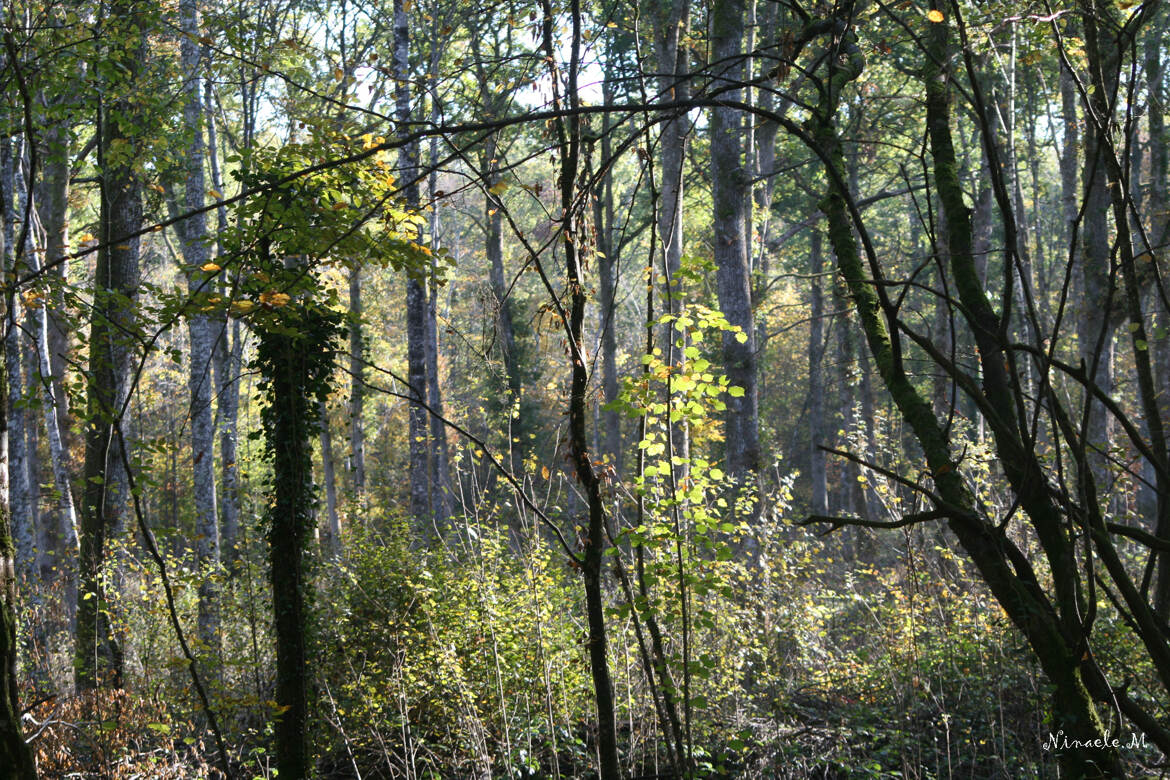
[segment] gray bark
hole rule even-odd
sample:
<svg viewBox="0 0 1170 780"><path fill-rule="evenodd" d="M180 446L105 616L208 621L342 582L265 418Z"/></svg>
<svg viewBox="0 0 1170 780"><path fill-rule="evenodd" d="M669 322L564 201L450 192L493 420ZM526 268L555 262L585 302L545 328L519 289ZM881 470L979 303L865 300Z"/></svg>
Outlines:
<svg viewBox="0 0 1170 780"><path fill-rule="evenodd" d="M127 143L133 149L138 141L122 129L141 117L127 84L133 85L145 56L145 40L134 26L144 10L137 0L116 0L108 6L107 24L113 41L125 36L124 47L111 49L111 58L118 66L99 89L98 120L98 166L100 173L101 207L89 357L84 472L80 522L79 585L82 594L78 607L76 660L77 686L84 690L109 682L119 685L122 671L122 652L117 638L110 633L101 578L107 538L123 531L128 493L121 455L130 448L121 422L130 391L132 349L126 335L135 332L135 308L140 279L139 264L140 239L136 236L142 225L142 183L129 160L121 157L109 161L107 150ZM121 96L108 103L100 97L117 85Z"/></svg>
<svg viewBox="0 0 1170 780"><path fill-rule="evenodd" d="M773 120L754 120L758 123L753 136L755 146L753 175L758 182L753 191L754 207L760 214L758 253L752 260L752 270L756 284L753 290L753 303L758 303L767 286L769 273L769 233L771 225L771 205L775 180L776 156L776 137L780 126ZM769 35L775 35L779 24L779 4L766 2L759 17L761 28ZM775 96L772 89L760 89L757 102L761 110L771 112L775 107Z"/></svg>
<svg viewBox="0 0 1170 780"><path fill-rule="evenodd" d="M439 289L437 282L437 268L432 260L431 275L427 286L425 352L427 379L427 400L432 412L429 416L431 442L432 446L431 462L432 508L434 522L439 529L444 529L451 519L453 494L450 482L449 452L445 425L442 420L443 408L438 362L439 354L439 342L437 322L437 308ZM428 184L432 200L437 189L438 176L437 167L438 152L437 139L432 138L429 151L430 169ZM438 209L432 209L430 216L430 240L437 249L440 226ZM430 120L436 125L439 121L437 107L433 104Z"/></svg>
<svg viewBox="0 0 1170 780"><path fill-rule="evenodd" d="M1064 128L1059 160L1061 180L1061 198L1063 218L1065 228L1064 241L1066 246L1071 237L1071 229L1077 218L1078 210L1077 174L1078 150L1080 145L1077 112L1077 94L1073 74L1062 64L1060 68L1059 84L1061 95L1062 123Z"/></svg>
<svg viewBox="0 0 1170 780"><path fill-rule="evenodd" d="M4 322L5 364L7 375L7 413L9 505L12 534L16 549L17 573L24 582L31 582L35 566L35 527L32 514L32 499L27 456L27 411L23 402L24 381L19 305L13 289L6 294L6 318ZM19 183L23 144L19 140L14 151L10 139L4 138L0 147L0 176L5 216L5 249L3 267L6 274L24 273L24 262L17 257L27 255L28 243L23 247L16 246L28 203L27 192Z"/></svg>
<svg viewBox="0 0 1170 780"><path fill-rule="evenodd" d="M759 470L757 371L748 250L745 232L745 215L750 189L749 179L743 163L742 116L734 109L718 106L711 111L711 170L713 213L713 247L720 307L730 325L740 328L740 333L724 332L722 345L725 372L732 386L742 387L743 395L728 397L725 424L728 472L742 482ZM713 5L711 18L712 58L719 72L714 87L728 90L724 93L728 100L738 100L741 90L728 88L744 79L742 51L745 3L741 0L720 0Z"/></svg>
<svg viewBox="0 0 1170 780"><path fill-rule="evenodd" d="M483 156L485 195L486 254L489 266L489 280L495 307L495 322L496 334L503 363L508 396L506 408L511 429L509 449L511 459L510 468L515 471L522 457L521 447L527 422L520 409L523 388L519 356L517 352L514 322L513 304L504 267L503 208L500 197L491 190L501 182L496 160L499 151L494 135L486 141Z"/></svg>
<svg viewBox="0 0 1170 780"><path fill-rule="evenodd" d="M349 431L350 453L349 470L354 497L360 504L364 498L366 481L365 458L364 403L365 389L364 339L362 329L362 287L360 266L350 270L349 285L349 339L351 388L349 406L350 427Z"/></svg>
<svg viewBox="0 0 1170 780"><path fill-rule="evenodd" d="M1148 199L1150 215L1148 228L1154 256L1161 264L1159 269L1164 275L1167 267L1159 248L1165 247L1167 238L1170 238L1170 216L1165 205L1170 201L1168 190L1168 158L1165 119L1165 66L1161 59L1161 52L1170 22L1170 15L1163 9L1153 25L1145 44L1145 67L1147 83L1147 106L1149 149L1149 182ZM1160 387L1165 388L1170 379L1170 315L1161 295L1153 294L1151 308L1158 326L1153 329L1152 347L1155 377ZM1143 517L1154 518L1157 512L1156 473L1151 462L1143 460L1143 480L1140 490L1140 505ZM1162 420L1170 422L1170 394L1163 389L1157 399Z"/></svg>
<svg viewBox="0 0 1170 780"><path fill-rule="evenodd" d="M9 439L4 405L0 403L0 766L15 780L34 780L37 776L35 761L22 732L17 680L17 625L18 585L10 527L7 447ZM11 214L8 190L4 190L0 199L0 222L7 226ZM6 397L6 381L3 370L6 361L0 361L0 401ZM7 230L0 229L0 256L6 256L8 251ZM0 315L7 320L7 310Z"/></svg>
<svg viewBox="0 0 1170 780"><path fill-rule="evenodd" d="M335 556L341 552L342 546L340 522L337 505L337 495L331 426L325 401L321 401L319 405L320 427L319 436L322 464L322 475L326 500L325 523L320 529L321 550L328 555Z"/></svg>
<svg viewBox="0 0 1170 780"><path fill-rule="evenodd" d="M1084 149L1085 155L1082 178L1085 203L1081 228L1080 261L1081 300L1077 334L1081 357L1088 370L1088 377L1106 394L1113 394L1113 362L1115 321L1109 315L1109 308L1100 302L1112 300L1117 279L1112 270L1111 245L1108 218L1110 203L1106 170L1107 138L1102 137L1091 121L1085 125ZM1112 492L1112 482L1106 457L1112 440L1111 419L1104 407L1087 392L1084 402L1089 408L1087 434L1088 457L1100 499L1107 500ZM1116 77L1116 53L1112 64L1103 62L1103 71Z"/></svg>
<svg viewBox="0 0 1170 780"><path fill-rule="evenodd" d="M221 319L214 323L215 343L213 349L215 383L218 393L215 420L219 433L220 453L219 527L221 556L234 567L239 557L238 543L239 533L240 487L238 461L238 413L243 344L240 323L235 318L231 322ZM205 79L204 98L204 114L207 128L208 158L213 186L221 193L225 190L219 168L216 129L213 106L210 76ZM221 202L216 210L217 220L216 257L223 254L219 242L227 227L226 207ZM230 292L226 278L222 284L224 296Z"/></svg>
<svg viewBox="0 0 1170 780"><path fill-rule="evenodd" d="M51 372L42 376L53 384L53 394L56 401L57 426L63 438L68 438L70 425L69 401L64 384L70 347L68 329L63 319L67 313L63 294L68 264L63 261L66 252L68 221L68 198L70 174L70 135L66 121L51 121L42 138L43 148L41 154L43 169L37 201L41 222L45 235L45 250L44 255L50 287L51 306L46 312L48 320L48 355Z"/></svg>
<svg viewBox="0 0 1170 780"><path fill-rule="evenodd" d="M195 514L196 560L200 575L197 635L201 644L214 650L219 642L218 588L210 571L219 564L219 531L214 453L215 445L215 428L212 405L212 361L219 327L197 302L188 320L190 344L189 383L194 506ZM184 208L193 213L204 206L206 188L204 171L205 157L201 70L203 66L197 0L183 0L180 4L180 60L185 78L183 116L184 128L189 137L186 159ZM189 294L193 299L216 290L212 275L200 269L210 261L211 247L204 212L196 213L179 223Z"/></svg>
<svg viewBox="0 0 1170 780"><path fill-rule="evenodd" d="M824 379L822 366L824 350L824 305L821 274L824 268L821 232L814 227L810 237L811 306L808 348L809 376L809 473L811 484L811 512L824 515L828 513L825 451L821 448L825 445Z"/></svg>
<svg viewBox="0 0 1170 780"><path fill-rule="evenodd" d="M684 115L663 122L659 139L659 198L657 218L658 235L662 246L662 313L678 316L681 312L681 304L676 275L680 269L684 243L683 195L684 191L683 172L687 140L690 130L690 120ZM667 102L686 100L689 96L687 49L681 43L689 24L690 0L668 0L660 4L653 19L659 99ZM671 454L684 460L675 470L676 479L683 479L688 471L689 447L689 431L684 421L671 426ZM659 342L669 364L677 364L681 359L682 351L676 344L678 334L673 327L667 325L662 328Z"/></svg>
<svg viewBox="0 0 1170 780"><path fill-rule="evenodd" d="M602 178L601 191L595 202L595 219L599 257L598 272L602 385L605 403L612 404L618 396L618 376L616 358L617 347L616 330L616 290L617 250L614 233L613 181L611 168L607 168ZM623 454L619 411L607 409L602 412L602 425L604 432L604 451L618 474L622 474ZM608 160L611 153L611 144L607 121L602 138L602 161Z"/></svg>
<svg viewBox="0 0 1170 780"><path fill-rule="evenodd" d="M60 575L65 579L64 607L71 623L75 620L77 601L76 559L78 552L78 521L71 488L66 445L60 426L62 403L58 394L63 392L61 377L53 375L51 337L52 324L48 303L43 300L29 309L32 321L29 331L37 341L33 354L39 359L35 370L43 402L42 409L56 498L57 528L50 535L47 521L43 524L46 533L41 534L42 580L47 583ZM65 193L61 192L59 197L53 197L48 204L41 204L44 226L64 224ZM46 192L58 192L59 176L63 175L67 188L67 170L50 162L45 168ZM53 262L60 258L61 245L54 249L51 235L47 243L46 262ZM30 272L40 271L35 253L30 256Z"/></svg>
<svg viewBox="0 0 1170 780"><path fill-rule="evenodd" d="M410 462L409 495L410 513L416 524L431 523L430 458L428 414L424 405L427 391L426 350L426 292L422 281L413 275L407 282L407 332L409 416L409 458ZM404 0L394 0L394 41L392 69L396 82L395 97L395 111L401 133L406 133L411 119L409 68L409 19ZM408 207L417 208L419 201L417 142L409 142L400 148L398 164L399 179L403 184L403 193Z"/></svg>

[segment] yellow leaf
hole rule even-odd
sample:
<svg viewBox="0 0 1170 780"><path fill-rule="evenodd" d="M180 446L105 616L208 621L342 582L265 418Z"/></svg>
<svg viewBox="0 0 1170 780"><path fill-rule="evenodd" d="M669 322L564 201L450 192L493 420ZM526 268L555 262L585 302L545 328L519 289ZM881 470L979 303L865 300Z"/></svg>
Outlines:
<svg viewBox="0 0 1170 780"><path fill-rule="evenodd" d="M231 305L231 310L234 314L241 315L246 315L256 308L255 302L245 299L243 300L234 301Z"/></svg>
<svg viewBox="0 0 1170 780"><path fill-rule="evenodd" d="M508 184L504 180L500 180L490 187L488 190L492 195L501 195L508 188Z"/></svg>
<svg viewBox="0 0 1170 780"><path fill-rule="evenodd" d="M944 21L944 15L939 11L935 9L931 9L927 14L927 19L933 23L940 23Z"/></svg>
<svg viewBox="0 0 1170 780"><path fill-rule="evenodd" d="M213 262L209 262L204 264L200 268L200 270L211 273L212 272L216 272L221 270L221 266Z"/></svg>
<svg viewBox="0 0 1170 780"><path fill-rule="evenodd" d="M550 469L546 466L542 466L541 470L542 476L547 481L550 477Z"/></svg>
<svg viewBox="0 0 1170 780"><path fill-rule="evenodd" d="M272 306L277 307L286 305L291 299L288 294L277 292L267 291L260 294L260 299L261 303Z"/></svg>
<svg viewBox="0 0 1170 780"><path fill-rule="evenodd" d="M77 240L79 244L85 244L90 243L96 241L96 237L92 234L88 232L85 232L78 236Z"/></svg>
<svg viewBox="0 0 1170 780"><path fill-rule="evenodd" d="M222 193L215 189L209 189L207 192L208 195L213 198L218 200L223 198Z"/></svg>

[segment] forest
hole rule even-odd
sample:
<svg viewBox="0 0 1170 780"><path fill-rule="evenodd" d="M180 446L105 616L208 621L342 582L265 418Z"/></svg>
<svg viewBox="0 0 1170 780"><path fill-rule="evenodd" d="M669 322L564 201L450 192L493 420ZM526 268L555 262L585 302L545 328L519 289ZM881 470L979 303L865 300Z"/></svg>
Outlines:
<svg viewBox="0 0 1170 780"><path fill-rule="evenodd" d="M4 0L0 36L0 780L140 778L488 780L492 778L1109 778L1170 776L1170 89L1170 7L1154 0Z"/></svg>

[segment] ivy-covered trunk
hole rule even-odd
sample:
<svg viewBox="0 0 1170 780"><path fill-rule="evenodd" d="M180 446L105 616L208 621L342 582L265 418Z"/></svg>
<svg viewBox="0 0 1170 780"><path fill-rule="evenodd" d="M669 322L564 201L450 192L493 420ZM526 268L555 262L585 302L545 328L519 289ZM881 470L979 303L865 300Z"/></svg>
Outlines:
<svg viewBox="0 0 1170 780"><path fill-rule="evenodd" d="M311 755L307 729L311 692L308 652L309 549L314 524L315 493L312 464L312 437L317 431L333 365L338 327L334 316L309 304L282 309L280 325L262 330L255 361L262 378L265 403L262 418L272 471L268 540L276 642L275 731L276 765L281 777L304 778L310 775Z"/></svg>

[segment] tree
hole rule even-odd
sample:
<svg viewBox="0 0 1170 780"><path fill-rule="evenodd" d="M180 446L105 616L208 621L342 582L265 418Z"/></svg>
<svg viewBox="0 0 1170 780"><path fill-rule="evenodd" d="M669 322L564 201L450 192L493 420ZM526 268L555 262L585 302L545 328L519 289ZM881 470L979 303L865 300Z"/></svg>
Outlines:
<svg viewBox="0 0 1170 780"><path fill-rule="evenodd" d="M0 766L6 766L15 780L32 780L37 776L30 748L25 742L21 723L17 681L17 584L15 550L11 533L8 473L8 442L7 405L0 406ZM0 203L0 218L5 226L10 224L9 200L5 197ZM0 254L8 255L8 244L5 234L0 230ZM7 391L7 373L0 373L0 382ZM8 397L6 393L0 393L0 398Z"/></svg>
<svg viewBox="0 0 1170 780"><path fill-rule="evenodd" d="M135 130L145 117L139 72L147 50L143 22L148 11L138 0L116 0L109 5L101 26L111 67L101 69L106 76L97 93L98 164L100 172L101 207L95 277L95 306L89 341L84 477L80 525L79 579L81 592L77 622L76 675L78 688L85 689L102 685L110 674L115 682L121 677L121 651L108 629L106 603L101 582L107 540L123 531L128 494L121 454L126 447L123 415L131 394L131 352L129 340L136 329L134 305L139 289L139 236L143 218L141 174L135 161L146 139Z"/></svg>
<svg viewBox="0 0 1170 780"><path fill-rule="evenodd" d="M1009 616L1027 639L1053 687L1053 718L1077 744L1061 753L1061 762L1075 776L1113 777L1124 773L1117 750L1109 745L1097 703L1114 703L1156 741L1169 736L1140 704L1111 683L1094 655L1093 610L1084 601L1091 588L1077 566L1077 550L1082 538L1103 565L1101 587L1113 588L1134 616L1132 629L1163 678L1168 670L1165 637L1156 626L1153 610L1141 595L1116 548L1116 534L1127 532L1103 519L1082 433L1074 426L1062 399L1049 387L1032 413L1048 415L1076 464L1076 487L1071 491L1048 484L1028 415L1021 361L1033 361L1043 377L1055 367L1103 399L1090 374L1056 360L1040 346L1007 342L1008 328L989 301L975 266L970 210L964 202L952 137L950 109L953 55L944 11L934 4L928 17L923 54L927 122L935 181L947 231L944 251L958 298L948 304L957 306L979 349L983 386L901 318L886 294L882 270L845 183L841 145L833 123L841 91L861 74L862 59L846 15L827 27L844 56L828 62L812 143L825 164L829 190L821 205L830 223L830 238L883 382L922 448L932 475L934 510L885 525L904 525L944 518ZM988 421L1009 487L1040 545L1053 581L1047 591L1026 555L1001 531L1011 518L1000 521L987 517L962 475L963 465L949 434L907 374L903 337L911 339L975 401ZM1009 261L1016 260L1011 203L996 160L999 154L968 49L959 50L971 78L973 100L1008 241ZM1007 264L1001 305L1006 309L1015 298L1011 284L1013 265ZM860 253L852 231L859 233L866 260ZM962 19L956 14L954 24L964 33ZM1067 511L1075 522L1062 522Z"/></svg>
<svg viewBox="0 0 1170 780"><path fill-rule="evenodd" d="M729 398L725 426L728 471L743 482L754 480L760 469L755 324L753 318L748 238L745 233L746 213L750 198L750 184L743 160L742 135L742 118L736 109L716 105L711 112L711 173L714 214L713 252L717 270L717 282L720 307L729 323L740 330L725 332L723 338L723 355L728 379L742 391ZM744 57L741 53L745 7L741 0L726 0L713 4L711 15L713 90L732 101L740 99L738 85L744 78Z"/></svg>
<svg viewBox="0 0 1170 780"><path fill-rule="evenodd" d="M183 209L194 215L177 224L187 273L188 292L196 306L189 316L190 354L189 375L192 460L195 508L196 564L205 577L200 587L198 635L201 643L214 652L219 642L219 622L214 571L220 559L220 532L216 491L215 458L215 426L212 408L212 377L218 325L208 313L199 311L199 303L213 296L215 276L222 270L218 263L211 262L211 244L202 207L206 196L203 88L202 70L207 67L202 56L198 3L194 0L185 0L180 5L180 65L185 75L183 116L184 128L189 137L186 159Z"/></svg>

